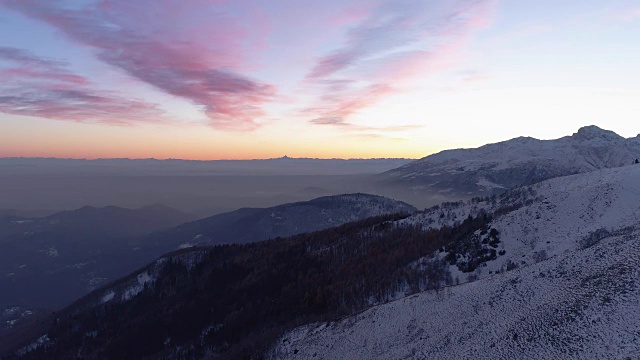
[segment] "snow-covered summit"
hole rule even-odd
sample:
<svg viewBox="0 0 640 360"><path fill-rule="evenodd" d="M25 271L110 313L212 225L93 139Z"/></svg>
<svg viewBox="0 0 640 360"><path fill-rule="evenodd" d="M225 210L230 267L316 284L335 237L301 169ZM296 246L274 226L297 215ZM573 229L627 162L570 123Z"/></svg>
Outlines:
<svg viewBox="0 0 640 360"><path fill-rule="evenodd" d="M459 149L442 151L385 173L385 181L459 195L484 195L507 189L536 183L551 178L601 169L618 167L631 164L640 157L640 137L626 139L611 131L601 129L596 126L588 126L580 129L572 135L553 140L540 140L529 137L521 137L472 149Z"/></svg>
<svg viewBox="0 0 640 360"><path fill-rule="evenodd" d="M614 132L609 130L605 130L593 125L580 128L577 132L572 135L573 138L580 139L589 140L596 139L611 140L615 141L624 140L624 138Z"/></svg>

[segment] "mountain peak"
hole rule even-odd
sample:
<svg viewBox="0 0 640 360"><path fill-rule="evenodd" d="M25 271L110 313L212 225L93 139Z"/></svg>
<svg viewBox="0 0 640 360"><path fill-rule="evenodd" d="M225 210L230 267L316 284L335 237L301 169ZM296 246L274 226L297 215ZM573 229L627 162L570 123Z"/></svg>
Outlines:
<svg viewBox="0 0 640 360"><path fill-rule="evenodd" d="M584 126L572 135L553 140L538 140L533 138L521 137L472 149L459 149L442 151L396 169L386 172L381 181L391 184L402 184L429 192L435 190L439 194L450 194L458 198L469 195L482 196L488 195L508 189L536 183L547 179L600 169L626 166L640 158L640 139L627 139L611 131L602 129L596 126Z"/></svg>
<svg viewBox="0 0 640 360"><path fill-rule="evenodd" d="M580 128L577 133L575 133L571 136L574 138L588 140L597 139L599 138L609 140L616 140L625 139L619 135L612 131L602 129L594 125L586 126Z"/></svg>

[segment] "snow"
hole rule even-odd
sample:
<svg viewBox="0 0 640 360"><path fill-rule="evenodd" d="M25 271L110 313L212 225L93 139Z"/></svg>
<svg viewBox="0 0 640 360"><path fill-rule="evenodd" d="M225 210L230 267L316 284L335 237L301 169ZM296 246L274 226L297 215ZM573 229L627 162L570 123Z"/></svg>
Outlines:
<svg viewBox="0 0 640 360"><path fill-rule="evenodd" d="M11 221L11 223L16 224L28 224L33 222L33 220L29 219L25 219L27 220L17 220Z"/></svg>
<svg viewBox="0 0 640 360"><path fill-rule="evenodd" d="M491 189L493 188L500 189L505 189L505 187L501 185L495 183L488 180L484 177L482 177L477 183L478 186L480 186Z"/></svg>
<svg viewBox="0 0 640 360"><path fill-rule="evenodd" d="M506 255L488 263L477 276L480 280L471 282L461 277L462 284L436 292L425 292L372 308L359 314L334 323L313 324L296 329L284 335L270 354L272 358L308 359L429 358L445 359L476 358L480 359L515 358L581 359L586 358L640 358L640 346L640 257L640 166L633 165L553 179L488 201L447 204L412 216L398 224L420 224L426 228L452 225L483 210L491 212L498 208L526 201L526 205L494 219L491 226L498 230ZM584 243L592 234L608 232L609 236L593 244ZM519 269L504 272L507 261L517 264ZM468 276L451 271L453 276Z"/></svg>
<svg viewBox="0 0 640 360"><path fill-rule="evenodd" d="M129 301L134 298L142 292L146 286L153 286L156 280L158 275L162 270L168 261L175 261L183 265L190 270L198 264L203 261L208 253L205 249L200 251L191 251L184 253L162 258L157 260L145 269L133 277L120 282L113 286L105 290L96 299L96 303L102 304L114 301L124 302Z"/></svg>
<svg viewBox="0 0 640 360"><path fill-rule="evenodd" d="M584 238L601 229L613 231L638 224L640 220L640 166L632 165L626 167L598 170L588 173L556 178L498 196L495 204L490 200L477 203L467 202L451 203L419 213L398 222L401 226L419 224L426 228L439 228L443 226L452 226L466 219L469 215L476 216L483 210L489 214L502 207L524 202L529 204L495 219L490 225L500 231L501 249L506 251L506 256L502 256L482 269L481 278L493 272L504 270L507 262L512 261L521 266L538 262L541 251L550 257L578 248Z"/></svg>
<svg viewBox="0 0 640 360"><path fill-rule="evenodd" d="M101 303L105 303L110 301L111 300L115 297L115 292L113 291L107 291L103 296L101 300Z"/></svg>
<svg viewBox="0 0 640 360"><path fill-rule="evenodd" d="M149 285L154 283L159 270L159 266L164 262L160 262L160 259L147 269L138 274L133 278L125 281L104 291L97 302L103 304L117 299L121 302L125 302L131 300L143 291L146 285Z"/></svg>
<svg viewBox="0 0 640 360"><path fill-rule="evenodd" d="M87 282L87 288L91 290L95 289L97 285L98 285L106 280L107 280L107 278L98 276L93 272L88 273L83 276L86 278Z"/></svg>
<svg viewBox="0 0 640 360"><path fill-rule="evenodd" d="M24 356L25 354L35 350L41 347L46 346L50 343L50 338L49 340L48 334L45 334L29 345L17 351L18 356Z"/></svg>
<svg viewBox="0 0 640 360"><path fill-rule="evenodd" d="M52 257L56 257L60 255L59 254L57 250L58 249L56 249L52 247L52 248L49 249L48 254L48 255Z"/></svg>
<svg viewBox="0 0 640 360"><path fill-rule="evenodd" d="M14 327L16 323L18 323L19 320L18 319L15 319L11 320L5 321L5 323L8 328L12 328Z"/></svg>
<svg viewBox="0 0 640 360"><path fill-rule="evenodd" d="M3 311L3 316L10 316L14 315L22 309L19 307L10 307L12 308L8 308Z"/></svg>
<svg viewBox="0 0 640 360"><path fill-rule="evenodd" d="M626 139L611 132L593 127L584 127L573 135L554 140L540 140L522 137L499 143L486 145L476 149L461 149L444 151L426 158L422 160L440 164L449 163L459 166L454 170L461 171L460 162L465 171L480 169L482 162L491 162L497 165L496 169L508 168L513 162L525 162L534 158L559 160L566 164L590 171L598 168L622 166L628 164L635 159L631 154L637 154L640 149L640 143L634 138ZM604 152L612 152L615 156L610 158L609 162L597 160L594 153L588 149L600 149ZM412 166L409 163L406 167Z"/></svg>
<svg viewBox="0 0 640 360"><path fill-rule="evenodd" d="M498 219L491 225L501 232L501 239L508 256L502 259L502 264L508 259L523 261L529 264L534 263L533 254L543 250L550 257L578 248L582 239L599 229L616 230L636 225L640 222L640 166L628 166L621 168L600 170L586 174L553 179L533 186L539 199L530 206L524 207ZM495 264L502 265L499 260Z"/></svg>
<svg viewBox="0 0 640 360"><path fill-rule="evenodd" d="M128 287L124 292L122 296L122 301L127 301L131 299L137 295L143 290L145 285L155 280L155 276L150 275L148 271L144 271L136 276L136 282Z"/></svg>
<svg viewBox="0 0 640 360"><path fill-rule="evenodd" d="M452 359L474 358L479 359L539 358L552 359L617 358L638 358L640 352L640 271L636 265L640 259L640 232L636 231L632 236L611 237L585 250L576 250L534 265L459 286L452 286L438 292L426 292L373 308L355 316L333 323L314 324L296 329L282 337L270 355L272 359L333 359L337 358L360 359L382 358L387 359L415 358Z"/></svg>
<svg viewBox="0 0 640 360"><path fill-rule="evenodd" d="M559 176L588 172L598 169L619 167L629 165L640 157L640 138L626 139L612 132L591 126L582 128L576 134L553 140L540 140L522 137L473 149L462 149L448 150L432 155L390 171L386 173L398 181L409 181L423 187L435 186L444 192L451 191L461 193L484 193L504 187L508 188Z"/></svg>

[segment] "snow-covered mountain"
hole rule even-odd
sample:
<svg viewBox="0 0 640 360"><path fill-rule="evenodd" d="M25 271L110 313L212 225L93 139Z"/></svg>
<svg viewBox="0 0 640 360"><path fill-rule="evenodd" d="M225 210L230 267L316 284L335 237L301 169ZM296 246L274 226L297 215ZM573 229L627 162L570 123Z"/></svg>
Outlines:
<svg viewBox="0 0 640 360"><path fill-rule="evenodd" d="M459 222L469 216L484 212L496 214L490 226L500 234L499 249L503 255L468 273L463 273L451 265L453 275L463 277L460 285L421 293L379 306L337 322L307 325L285 334L277 343L271 354L272 358L305 359L433 358L437 359L552 358L638 358L640 353L640 271L637 266L640 259L640 164L553 179L496 197L437 207L403 220L403 224L416 224L426 227L441 227Z"/></svg>
<svg viewBox="0 0 640 360"><path fill-rule="evenodd" d="M604 130L594 126L588 126L580 129L573 135L554 140L540 140L529 137L521 137L472 149L447 150L421 159L382 174L383 182L441 193L460 196L471 196L491 194L513 188L528 185L552 178L591 171L596 169L611 168L632 164L640 157L640 136L626 139L611 131Z"/></svg>
<svg viewBox="0 0 640 360"><path fill-rule="evenodd" d="M609 237L590 248L568 252L531 266L464 285L446 288L438 292L426 292L373 308L355 316L333 323L315 324L296 329L282 337L271 355L273 359L539 359L636 359L640 357L640 271L637 266L640 259L640 234L637 230L628 234Z"/></svg>

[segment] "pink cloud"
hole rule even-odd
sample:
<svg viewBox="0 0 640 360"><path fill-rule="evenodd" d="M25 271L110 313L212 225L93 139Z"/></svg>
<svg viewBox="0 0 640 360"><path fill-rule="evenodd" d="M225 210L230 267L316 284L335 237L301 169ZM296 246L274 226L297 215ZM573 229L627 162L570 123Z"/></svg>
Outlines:
<svg viewBox="0 0 640 360"><path fill-rule="evenodd" d="M452 0L439 2L417 1L382 1L362 20L354 24L348 32L342 47L318 59L307 75L306 84L318 93L316 103L302 112L307 115L314 115L311 123L326 125L348 125L348 118L360 110L372 106L384 98L403 90L403 84L419 76L434 74L448 69L459 63L463 57L470 35L487 26L491 22L494 0L478 0L474 1Z"/></svg>
<svg viewBox="0 0 640 360"><path fill-rule="evenodd" d="M19 79L31 78L36 79L44 79L58 83L62 86L69 85L67 86L87 85L88 81L83 77L72 73L64 68L64 63L45 59L38 58L23 50L9 47L0 47L0 59L8 62L12 62L14 66L6 69L0 69L0 76L5 83Z"/></svg>
<svg viewBox="0 0 640 360"><path fill-rule="evenodd" d="M320 125L349 125L346 120L348 117L378 101L385 96L393 92L393 88L384 84L373 84L363 88L346 90L337 92L327 93L322 96L318 106L308 108L303 112L316 116L311 122Z"/></svg>
<svg viewBox="0 0 640 360"><path fill-rule="evenodd" d="M469 36L490 23L494 0L380 0L310 1L284 0L271 3L254 0L138 0L134 1L98 0L67 6L65 1L0 0L1 4L52 26L76 43L93 49L98 59L118 69L130 79L141 81L169 94L190 101L205 113L212 126L218 129L243 131L256 129L272 116L265 111L267 104L288 99L277 93L274 85L243 75L261 68L260 60L268 58L271 69L284 88L291 85L281 77L291 76L291 84L302 77L306 92L287 94L303 101L312 98L302 113L316 124L346 125L353 115L406 88L408 82L418 77L448 70L463 60ZM36 63L4 70L4 78L46 81L48 90L68 90L87 85L84 78L70 78L74 74L42 72ZM343 35L343 39L333 51L326 51L327 45ZM276 50L269 53L270 41L277 42ZM286 73L276 66L293 68ZM319 56L313 57L319 49L323 49ZM45 99L57 98L50 94Z"/></svg>
<svg viewBox="0 0 640 360"><path fill-rule="evenodd" d="M57 3L28 0L3 0L4 4L27 15L44 21L57 28L76 42L94 48L99 59L154 87L172 95L186 99L202 107L214 127L226 130L252 130L259 126L258 119L266 114L261 107L275 98L275 86L258 82L240 74L240 65L245 59L244 49L252 45L245 42L250 38L258 41L248 27L217 11L215 6L197 6L202 4L215 5L223 2L199 1L189 2L188 7L184 1L171 0L159 2L150 0L138 1L119 1L103 0L94 5L88 5L79 9L66 8Z"/></svg>
<svg viewBox="0 0 640 360"><path fill-rule="evenodd" d="M83 122L93 122L117 125L129 124L133 122L160 122L164 114L155 105L139 100L127 98L115 93L93 90L89 80L68 70L66 64L62 62L40 58L24 50L14 48L0 47L0 75L4 81L0 84L0 112L19 115L34 116L52 119Z"/></svg>

